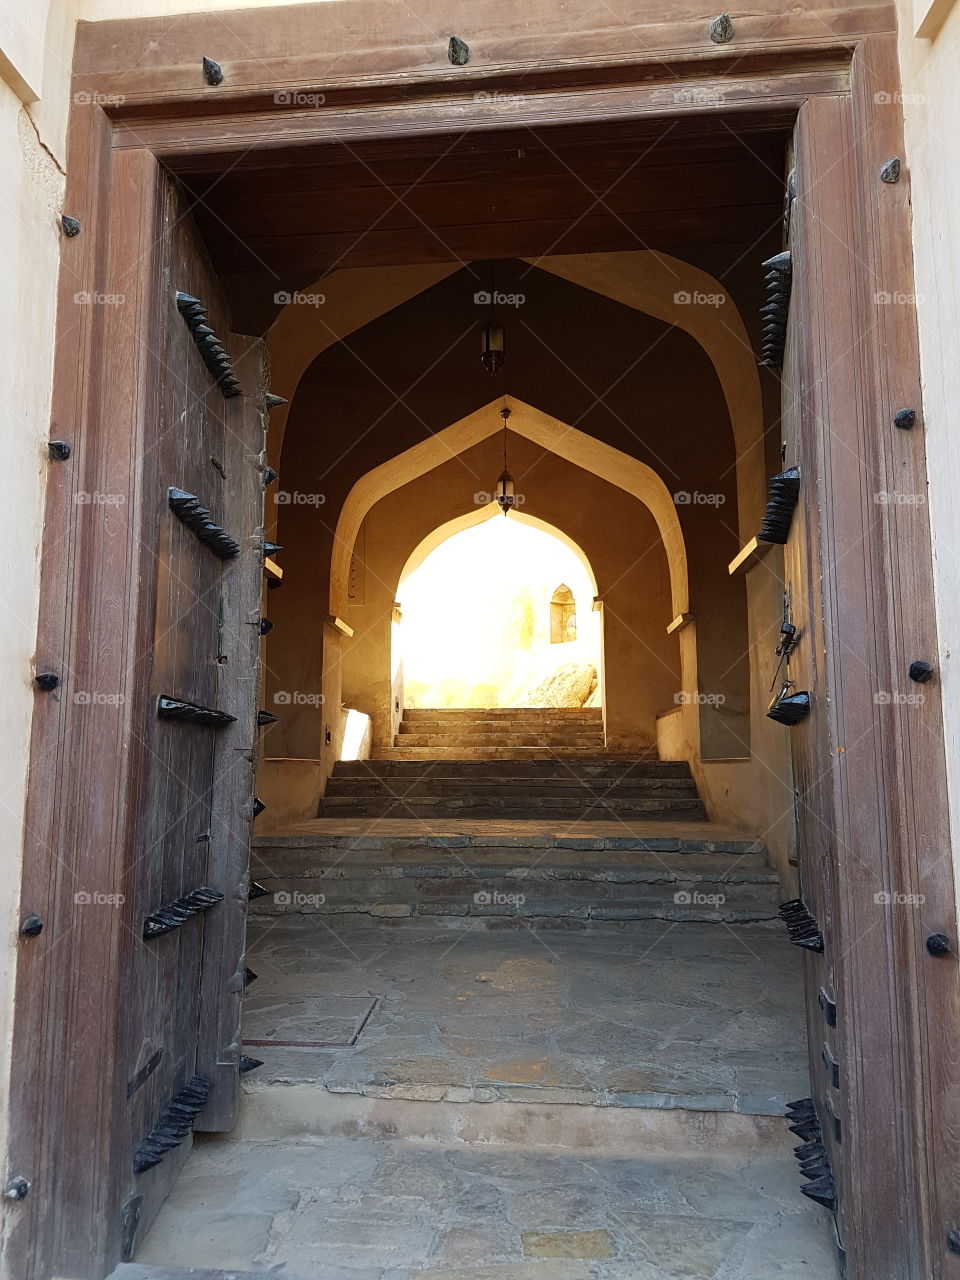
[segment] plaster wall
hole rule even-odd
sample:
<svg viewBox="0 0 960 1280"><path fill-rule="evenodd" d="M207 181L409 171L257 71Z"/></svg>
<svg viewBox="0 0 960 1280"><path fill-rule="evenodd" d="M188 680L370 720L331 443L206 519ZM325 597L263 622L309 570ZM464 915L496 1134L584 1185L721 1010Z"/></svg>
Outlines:
<svg viewBox="0 0 960 1280"><path fill-rule="evenodd" d="M960 444L957 433L960 386L960 172L955 161L960 124L960 2L947 0L929 5L922 0L899 0L899 39L906 146L913 216L913 242L923 390L923 429L926 440L939 645L939 675L942 685L952 838L955 861L960 844L960 646L960 510L956 496L960 489ZM898 110L896 85L881 89L892 97L889 110Z"/></svg>

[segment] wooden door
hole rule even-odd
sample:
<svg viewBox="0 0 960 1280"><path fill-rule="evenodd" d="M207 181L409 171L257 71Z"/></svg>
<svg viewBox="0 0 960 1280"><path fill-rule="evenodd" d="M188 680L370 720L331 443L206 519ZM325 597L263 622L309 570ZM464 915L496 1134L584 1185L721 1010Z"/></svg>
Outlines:
<svg viewBox="0 0 960 1280"><path fill-rule="evenodd" d="M27 1188L12 1214L6 1244L9 1273L40 1280L56 1274L100 1276L131 1255L189 1153L193 1128L229 1129L237 1112L246 907L257 724L266 366L263 342L231 334L229 314L178 185L147 155L112 157L94 147L90 164L101 164L114 216L99 223L91 212L85 261L66 263L63 290L75 289L75 273L95 272L101 291L124 302L93 316L89 365L78 374L67 349L62 380L84 390L70 420L73 448L50 487L38 667L60 672L60 686L38 704L34 759L58 753L53 791L34 795L21 911L44 921L41 934L23 939L10 1170ZM112 448L94 441L109 432Z"/></svg>
<svg viewBox="0 0 960 1280"><path fill-rule="evenodd" d="M127 1145L134 1154L125 1171L122 1254L127 1257L168 1191L189 1149L191 1128L228 1129L236 1118L240 1048L239 1022L256 735L261 549L264 355L262 343L228 336L230 320L183 199L170 178L163 183L158 372L157 436L144 461L145 543L154 566L154 632L142 656L146 686L141 727L143 760L135 839L139 854L129 870L128 895L135 903L132 923L147 922L130 947L131 1006L123 1027L129 1098Z"/></svg>
<svg viewBox="0 0 960 1280"><path fill-rule="evenodd" d="M959 1198L957 1056L943 1050L958 1026L958 981L954 890L944 798L944 761L926 495L926 472L907 221L910 195L900 156L902 144L898 114L876 104L872 86L897 81L894 43L880 40L859 51L852 95L811 99L800 111L795 137L797 195L791 221L792 286L783 378L785 462L800 469L801 489L786 551L786 581L793 623L803 632L789 671L795 689L810 692L810 716L791 730L797 807L800 893L823 933L823 951L804 954L812 1093L823 1151L835 1189L837 1234L850 1280L926 1280L957 1275Z"/></svg>

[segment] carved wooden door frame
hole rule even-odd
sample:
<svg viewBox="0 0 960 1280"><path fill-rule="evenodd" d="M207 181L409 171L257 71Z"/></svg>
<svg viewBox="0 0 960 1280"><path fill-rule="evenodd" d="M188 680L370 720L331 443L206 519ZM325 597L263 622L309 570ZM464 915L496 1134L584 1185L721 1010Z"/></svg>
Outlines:
<svg viewBox="0 0 960 1280"><path fill-rule="evenodd" d="M879 172L903 147L900 111L876 99L899 83L895 37L891 33L779 46L760 56L663 61L661 30L632 46L651 51L602 64L585 56L488 69L472 106L444 74L392 70L370 78L371 50L362 44L340 77L352 85L319 118L276 110L275 93L314 82L316 55L290 56L272 68L270 88L196 90L195 54L184 33L207 31L211 15L179 19L169 67L151 71L135 92L116 69L116 33L122 25L129 52L143 48L156 23L87 24L79 46L77 90L102 95L71 112L66 210L81 221L81 234L63 243L52 435L73 443L72 459L50 471L36 668L64 672L73 687L125 689L141 614L137 542L128 529L144 499L139 480L152 394L137 338L157 324L157 165L202 163L331 133L384 139L508 125L511 110L524 124L669 118L702 108L704 83L717 94L717 112L768 112L797 123L799 200L808 202L795 305L805 312L796 329L804 494L815 495L819 560L810 567L826 686L812 692L826 743L821 793L836 875L836 900L825 905L827 945L844 955L837 1000L841 1083L836 1099L846 1152L838 1177L850 1276L858 1280L939 1280L960 1274L946 1234L960 1225L955 1048L959 1027L956 955L934 958L924 944L930 932L955 933L954 897L938 687L928 683L922 716L875 702L876 687L899 689L911 661L937 657L926 506L877 508L875 492L926 492L915 314L909 305L883 307L878 294L912 296L908 171L889 184ZM126 843L134 794L125 749L132 709L122 705L94 742L71 700L38 697L31 758L24 912L46 912L57 926L21 946L13 1085L14 1129L8 1173L32 1183L12 1230L8 1263L16 1274L43 1280L57 1267L94 1278L110 1270L120 1252L114 1195L125 1153L113 1141L111 1115L119 1105L116 1027L125 996L117 918L96 924L71 908L74 888L117 884L133 852ZM126 500L119 526L79 520L74 495L79 490L121 492ZM880 911L864 932L865 904L883 890L925 894L927 912ZM254 49L275 17L269 11L231 13L233 35ZM124 307L74 309L70 298L123 281ZM490 93L513 94L510 110L491 115ZM904 407L917 410L912 432L892 426ZM866 671L849 663L851 646L871 655ZM324 13L309 16L322 42Z"/></svg>

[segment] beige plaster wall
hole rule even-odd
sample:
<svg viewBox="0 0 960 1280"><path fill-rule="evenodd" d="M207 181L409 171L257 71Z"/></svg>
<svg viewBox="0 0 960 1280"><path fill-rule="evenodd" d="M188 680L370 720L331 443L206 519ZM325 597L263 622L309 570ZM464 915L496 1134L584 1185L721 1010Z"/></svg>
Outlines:
<svg viewBox="0 0 960 1280"><path fill-rule="evenodd" d="M24 808L33 699L32 677L38 606L38 563L42 521L54 343L55 293L60 241L58 222L63 186L63 139L69 94L69 60L73 29L71 6L41 3L5 4L0 11L0 170L3 174L3 251L0 261L0 374L3 408L0 424L6 493L0 600L0 668L5 684L0 706L0 738L4 752L4 781L0 802L0 1005L0 1079L8 1079L10 1069L13 991L20 911L17 890L23 846ZM0 1090L0 1150L5 1149L8 1124L6 1095Z"/></svg>
<svg viewBox="0 0 960 1280"><path fill-rule="evenodd" d="M945 0L929 5L924 0L898 0L902 95L913 217L913 235L923 390L923 428L926 440L940 649L939 662L942 684L953 848L960 848L960 627L960 510L956 496L960 489L960 247L960 167L957 162L957 139L960 132L960 2Z"/></svg>

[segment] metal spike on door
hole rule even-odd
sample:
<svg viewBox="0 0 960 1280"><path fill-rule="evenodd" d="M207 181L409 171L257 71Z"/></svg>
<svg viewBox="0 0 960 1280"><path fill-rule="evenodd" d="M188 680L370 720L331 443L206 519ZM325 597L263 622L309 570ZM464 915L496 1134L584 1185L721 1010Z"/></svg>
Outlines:
<svg viewBox="0 0 960 1280"><path fill-rule="evenodd" d="M234 375L232 363L223 344L217 337L214 331L207 323L207 311L200 299L184 292L176 292L176 305L187 326L203 360L225 398L232 398L241 394L241 387Z"/></svg>
<svg viewBox="0 0 960 1280"><path fill-rule="evenodd" d="M780 691L769 704L766 715L777 722L791 727L799 723L810 714L811 706L810 693L806 691L789 692L790 688L789 682L785 682Z"/></svg>
<svg viewBox="0 0 960 1280"><path fill-rule="evenodd" d="M768 486L768 498L761 524L758 540L779 545L785 545L788 539L793 516L798 502L800 490L800 468L793 467L771 477Z"/></svg>
<svg viewBox="0 0 960 1280"><path fill-rule="evenodd" d="M804 949L816 952L824 952L824 937L817 922L801 899L795 899L781 904L777 912L786 925L791 943ZM789 1106L797 1110L797 1120L807 1118L798 1111L804 1103L809 1103L812 1110L812 1100L806 1099Z"/></svg>
<svg viewBox="0 0 960 1280"><path fill-rule="evenodd" d="M224 895L206 886L202 886L160 907L144 920L143 935L144 939L151 939L178 928L188 920L224 899Z"/></svg>
<svg viewBox="0 0 960 1280"><path fill-rule="evenodd" d="M235 722L236 717L224 712L187 701L174 698L167 695L160 695L157 702L157 714L160 719L193 723L215 728L219 728Z"/></svg>
<svg viewBox="0 0 960 1280"><path fill-rule="evenodd" d="M225 533L223 529L213 521L211 512L202 506L198 497L172 485L168 490L168 505L180 521L193 532L199 542L208 548L221 559L228 559L240 554L241 547Z"/></svg>
<svg viewBox="0 0 960 1280"><path fill-rule="evenodd" d="M762 265L768 269L765 279L767 290L767 302L761 313L765 318L760 366L781 369L783 364L792 280L792 264L790 251L786 251L766 260Z"/></svg>
<svg viewBox="0 0 960 1280"><path fill-rule="evenodd" d="M211 1083L202 1076L193 1076L168 1105L156 1125L142 1141L134 1155L134 1172L140 1174L159 1164L168 1152L178 1146L191 1131L194 1121L208 1099L211 1091Z"/></svg>

